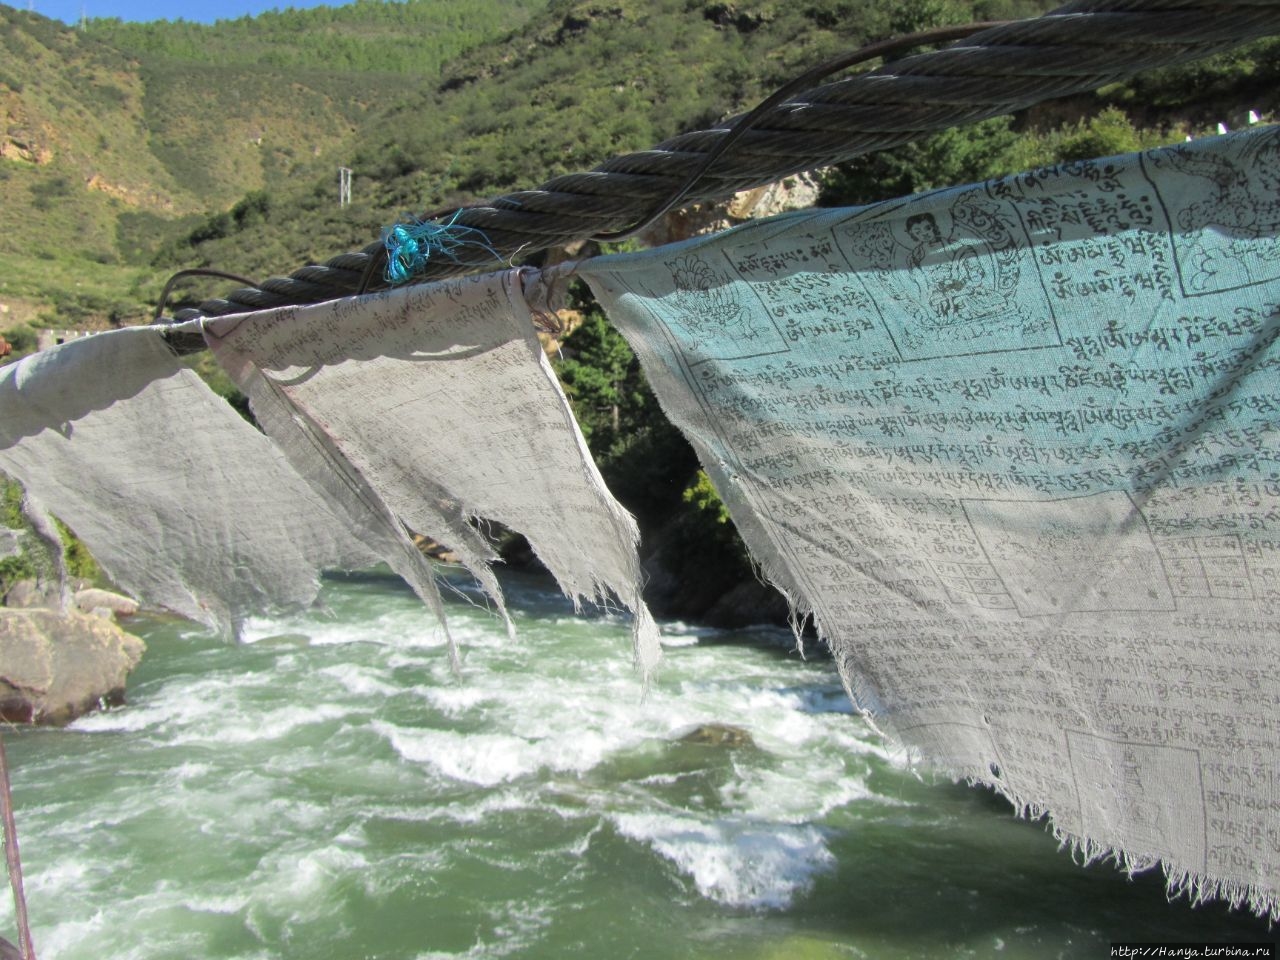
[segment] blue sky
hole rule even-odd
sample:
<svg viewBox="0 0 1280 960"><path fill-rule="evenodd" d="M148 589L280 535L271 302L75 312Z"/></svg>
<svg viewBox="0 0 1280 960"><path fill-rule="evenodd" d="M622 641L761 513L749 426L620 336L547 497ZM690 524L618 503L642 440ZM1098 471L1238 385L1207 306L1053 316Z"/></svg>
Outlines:
<svg viewBox="0 0 1280 960"><path fill-rule="evenodd" d="M196 0L190 3L179 0L7 0L6 5L23 9L32 9L39 14L73 24L79 21L82 11L89 17L116 17L126 20L184 19L189 21L210 22L220 19L232 19L273 9L302 8L324 5L337 6L343 4L343 0L323 4L318 0L211 0Z"/></svg>

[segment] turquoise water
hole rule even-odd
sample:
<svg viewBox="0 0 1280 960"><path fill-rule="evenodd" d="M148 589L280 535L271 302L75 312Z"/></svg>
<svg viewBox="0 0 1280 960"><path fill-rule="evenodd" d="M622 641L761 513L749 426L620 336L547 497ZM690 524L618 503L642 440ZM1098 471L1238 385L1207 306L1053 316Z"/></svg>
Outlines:
<svg viewBox="0 0 1280 960"><path fill-rule="evenodd" d="M1111 940L1272 940L1265 923L1221 908L1167 902L1158 875L1129 880L1108 866L1077 867L1039 824L1016 820L998 797L914 774L850 709L828 660L800 660L777 629L724 633L668 624L664 669L646 696L631 670L627 626L608 616L579 617L539 579L506 579L520 640L512 644L490 615L458 599L450 605L451 625L464 650L464 676L451 677L441 639L413 597L394 579L373 575L328 581L325 613L251 623L241 646L222 644L181 621L146 620L135 625L150 649L131 681L128 707L82 719L66 730L12 730L7 737L35 943L41 960L170 960L176 958L431 960L490 957L823 960L830 958L1102 958ZM708 722L744 727L753 742L738 747L681 742L683 733ZM0 927L13 939L12 905L4 898Z"/></svg>

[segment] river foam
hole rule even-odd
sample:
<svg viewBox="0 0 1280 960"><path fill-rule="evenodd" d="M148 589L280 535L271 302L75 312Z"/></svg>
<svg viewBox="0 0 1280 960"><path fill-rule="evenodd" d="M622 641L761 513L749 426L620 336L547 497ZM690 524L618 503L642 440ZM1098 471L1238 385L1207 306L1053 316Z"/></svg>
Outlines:
<svg viewBox="0 0 1280 960"><path fill-rule="evenodd" d="M647 845L691 879L702 896L730 906L752 908L784 908L810 887L816 874L831 868L834 859L825 845L821 832L813 826L783 827L763 821L727 819L710 822L683 816L656 814L624 814L613 817L618 830L627 837Z"/></svg>

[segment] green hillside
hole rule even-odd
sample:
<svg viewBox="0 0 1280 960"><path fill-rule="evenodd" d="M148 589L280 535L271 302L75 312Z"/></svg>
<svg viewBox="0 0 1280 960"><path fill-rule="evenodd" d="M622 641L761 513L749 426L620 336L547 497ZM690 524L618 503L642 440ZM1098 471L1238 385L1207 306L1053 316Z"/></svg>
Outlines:
<svg viewBox="0 0 1280 960"><path fill-rule="evenodd" d="M777 0L737 5L711 0L551 0L520 29L477 47L447 63L438 82L408 89L369 114L349 162L356 174L355 203L343 216L334 216L328 180L273 200L270 218L185 250L179 245L168 248L175 264L223 267L254 276L283 272L298 264L364 245L402 214L534 185L558 173L588 168L617 153L641 149L681 131L712 123L746 108L801 69L874 39L946 21L1030 15L1052 5L1044 0L991 0L977 3L917 0L888 7L870 0L814 0L801 4Z"/></svg>
<svg viewBox="0 0 1280 960"><path fill-rule="evenodd" d="M638 149L745 109L805 67L878 38L944 23L1033 15L1054 5L1044 0L915 0L887 5L867 0L760 1L734 4L711 0L552 0L520 29L471 50L446 64L438 83L421 85L369 112L350 155L356 177L355 204L339 216L332 205L333 188L326 178L272 199L269 217L165 250L170 263L220 267L256 277L289 271L302 263L363 246L405 212L421 211L536 185L552 175L590 167L615 154ZM1275 112L1277 44L1266 43L1213 61L1163 72L1096 94L958 132L855 164L833 177L830 202L853 202L987 176L1089 151L1119 152L1213 130L1219 118L1237 124L1244 105Z"/></svg>
<svg viewBox="0 0 1280 960"><path fill-rule="evenodd" d="M411 78L434 78L442 66L464 51L520 27L541 4L525 0L399 0L358 0L348 5L274 11L208 25L182 21L136 23L110 19L89 20L87 33L137 57L158 57L181 65L211 64L359 73L389 73Z"/></svg>
<svg viewBox="0 0 1280 960"><path fill-rule="evenodd" d="M0 330L26 318L56 325L141 320L168 273L183 266L212 266L260 278L366 244L401 214L525 187L739 112L803 68L870 40L941 23L1032 15L1053 5L1045 0L911 0L887 5L870 0L438 0L360 1L344 7L278 12L205 26L181 21L140 24L95 19L83 31L0 4ZM831 177L829 200L851 202L978 177L1091 149L1124 149L1207 129L1246 106L1274 112L1278 94L1274 42L1210 62L1150 76L1126 85L852 164ZM355 169L354 204L339 210L335 177L340 164ZM197 298L221 289L212 281L190 291ZM1093 120L1108 104L1122 111Z"/></svg>
<svg viewBox="0 0 1280 960"><path fill-rule="evenodd" d="M332 182L371 113L419 88L437 86L442 65L466 48L508 32L527 18L532 0L478 0L463 6L446 0L407 0L398 4L363 1L352 6L277 13L208 25L179 22L132 24L97 19L82 30L0 4L0 331L22 320L71 325L138 320L164 279L152 261L163 245L252 194L293 197Z"/></svg>

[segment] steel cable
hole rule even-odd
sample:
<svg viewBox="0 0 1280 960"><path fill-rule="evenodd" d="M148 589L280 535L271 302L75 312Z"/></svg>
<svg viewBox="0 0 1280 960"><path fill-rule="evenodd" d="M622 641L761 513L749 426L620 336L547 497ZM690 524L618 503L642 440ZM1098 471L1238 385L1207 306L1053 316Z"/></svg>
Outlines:
<svg viewBox="0 0 1280 960"><path fill-rule="evenodd" d="M1046 99L1086 92L1146 70L1208 56L1280 31L1280 0L1077 0L1041 17L992 26L942 49L909 56L858 75L799 90L754 119L750 129L735 132L740 116L708 129L684 133L652 148L610 159L588 172L555 177L534 190L519 191L456 211L456 223L483 232L491 249L508 258L621 230L640 221L677 192L683 204L718 200L802 172L916 140L948 128L1018 111ZM244 287L176 314L182 319L309 303L387 286L376 269L385 254L380 242L251 287ZM454 260L430 260L415 282L438 279L496 263L488 250L459 250ZM691 177L724 140L732 136L737 142L689 184Z"/></svg>

